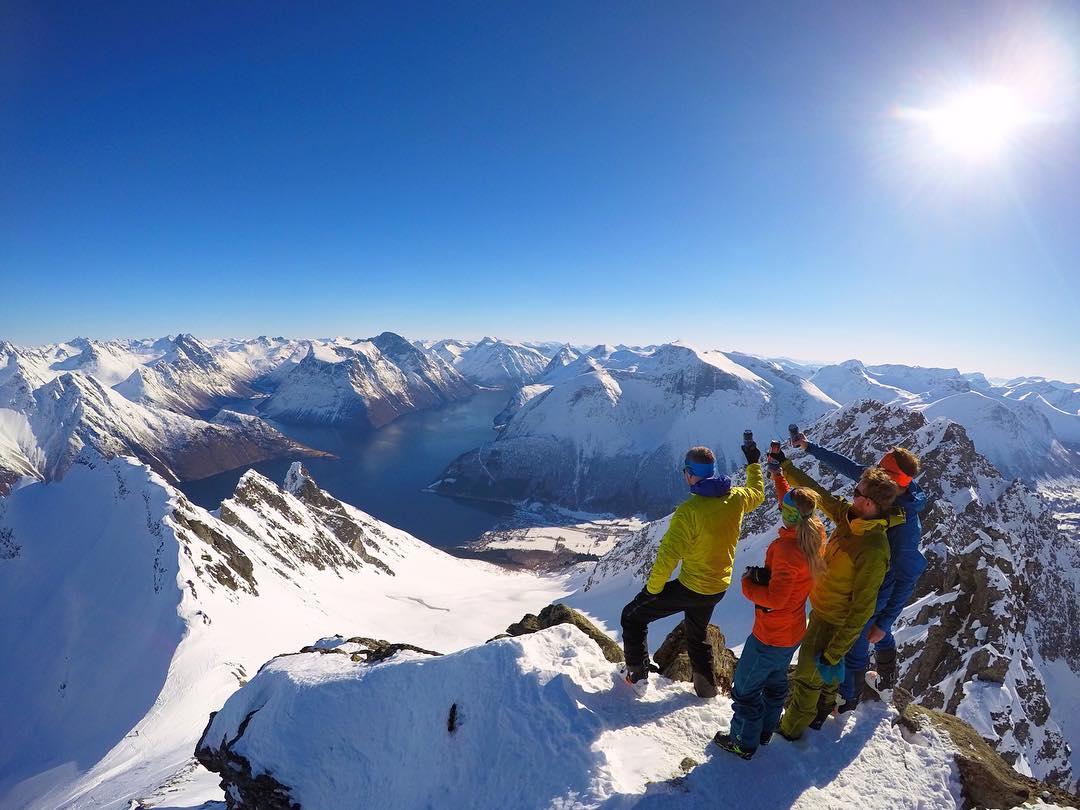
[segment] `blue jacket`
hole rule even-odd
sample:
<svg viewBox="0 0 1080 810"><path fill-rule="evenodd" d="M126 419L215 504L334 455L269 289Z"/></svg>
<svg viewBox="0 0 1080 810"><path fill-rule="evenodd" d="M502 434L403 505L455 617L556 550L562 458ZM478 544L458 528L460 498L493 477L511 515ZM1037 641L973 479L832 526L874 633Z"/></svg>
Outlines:
<svg viewBox="0 0 1080 810"><path fill-rule="evenodd" d="M887 633L891 632L892 625L907 603L919 578L927 566L927 562L920 549L922 530L919 514L923 511L927 503L927 494L913 481L895 501L894 506L903 508L906 522L888 529L887 533L890 545L890 565L879 590L875 613L871 620L877 627ZM866 467L842 455L809 442L806 449L811 455L838 473L858 482Z"/></svg>

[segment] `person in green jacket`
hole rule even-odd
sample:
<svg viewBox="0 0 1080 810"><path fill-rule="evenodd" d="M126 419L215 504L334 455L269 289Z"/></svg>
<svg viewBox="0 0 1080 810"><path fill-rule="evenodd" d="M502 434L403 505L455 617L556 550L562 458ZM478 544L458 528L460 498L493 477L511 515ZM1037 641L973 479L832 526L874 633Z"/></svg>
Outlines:
<svg viewBox="0 0 1080 810"><path fill-rule="evenodd" d="M811 488L819 495L821 508L836 525L825 548L826 573L815 585L809 596L812 608L794 674L792 696L779 726L779 734L790 740L798 739L808 726L818 730L835 707L836 695L844 676L844 657L859 636L875 608L878 591L889 564L890 549L886 533L889 523L889 510L898 493L898 487L886 471L878 467L867 467L857 485L852 502L834 495L792 464L786 459L781 468L791 485Z"/></svg>
<svg viewBox="0 0 1080 810"><path fill-rule="evenodd" d="M713 609L724 595L730 583L735 550L744 514L760 506L764 500L764 483L758 447L751 441L741 447L747 461L746 486L732 487L726 476L715 476L715 455L707 447L694 447L687 453L682 471L692 495L674 511L668 530L661 540L655 561L645 587L623 610L621 618L627 682L640 688L646 683L651 666L647 645L647 628L649 623L681 611L684 615L688 653L694 672L694 688L699 697L710 698L717 694L712 659L712 649L706 636ZM677 579L667 581L681 560L682 565Z"/></svg>

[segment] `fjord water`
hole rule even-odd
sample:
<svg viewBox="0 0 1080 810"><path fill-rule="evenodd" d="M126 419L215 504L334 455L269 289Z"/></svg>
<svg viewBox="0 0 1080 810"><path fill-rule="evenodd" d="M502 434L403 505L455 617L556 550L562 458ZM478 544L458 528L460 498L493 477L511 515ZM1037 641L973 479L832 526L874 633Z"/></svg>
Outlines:
<svg viewBox="0 0 1080 810"><path fill-rule="evenodd" d="M452 547L475 538L514 515L510 505L447 498L421 491L437 479L447 464L458 455L496 437L491 422L508 401L508 391L481 391L470 399L435 409L407 415L374 432L273 423L280 431L311 447L333 453L337 458L300 458L321 487L336 497L437 547ZM196 481L182 483L179 488L196 504L211 510L230 497L247 466ZM280 485L292 460L288 458L258 463L250 466ZM229 406L233 410L251 410L250 403L236 403Z"/></svg>

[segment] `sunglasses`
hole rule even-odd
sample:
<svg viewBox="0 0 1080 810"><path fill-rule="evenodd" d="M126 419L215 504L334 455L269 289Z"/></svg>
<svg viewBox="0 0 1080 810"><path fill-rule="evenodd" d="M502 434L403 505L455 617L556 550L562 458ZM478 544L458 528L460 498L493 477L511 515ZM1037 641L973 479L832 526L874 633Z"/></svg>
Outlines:
<svg viewBox="0 0 1080 810"><path fill-rule="evenodd" d="M864 499L871 500L869 496L863 492L859 488L855 488L854 493L855 497L860 497Z"/></svg>

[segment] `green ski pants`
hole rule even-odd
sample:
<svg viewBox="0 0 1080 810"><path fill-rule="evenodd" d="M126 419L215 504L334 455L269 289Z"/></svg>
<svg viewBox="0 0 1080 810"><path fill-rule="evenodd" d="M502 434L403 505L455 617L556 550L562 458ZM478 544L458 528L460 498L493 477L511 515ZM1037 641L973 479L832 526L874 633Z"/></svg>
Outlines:
<svg viewBox="0 0 1080 810"><path fill-rule="evenodd" d="M817 714L819 702L834 704L840 683L824 684L815 662L819 653L825 649L833 635L836 627L823 621L812 611L809 618L808 625L799 650L798 662L794 674L791 699L780 723L780 731L789 738L798 739Z"/></svg>

